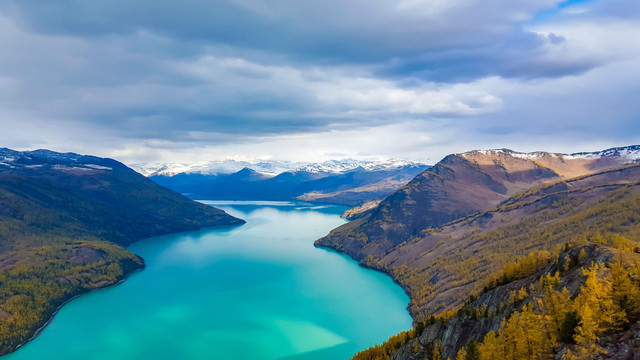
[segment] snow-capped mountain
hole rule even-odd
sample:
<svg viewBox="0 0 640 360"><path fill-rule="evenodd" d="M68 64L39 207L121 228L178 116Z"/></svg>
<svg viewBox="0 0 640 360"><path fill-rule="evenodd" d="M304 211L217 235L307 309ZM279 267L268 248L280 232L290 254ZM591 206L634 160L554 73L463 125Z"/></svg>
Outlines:
<svg viewBox="0 0 640 360"><path fill-rule="evenodd" d="M18 166L32 161L35 157L68 162L76 162L83 156L75 153L57 153L52 151L46 150L22 151L18 151L6 148L0 148L0 164L8 166Z"/></svg>
<svg viewBox="0 0 640 360"><path fill-rule="evenodd" d="M191 174L214 175L232 174L246 168L268 175L277 175L286 172L330 173L334 174L346 172L361 168L367 171L379 171L399 169L409 167L423 166L426 164L399 159L363 160L346 159L342 160L333 160L317 163L311 163L284 161L263 160L253 161L240 161L230 160L199 162L191 164L169 163L133 164L129 166L146 176L174 176L178 174Z"/></svg>
<svg viewBox="0 0 640 360"><path fill-rule="evenodd" d="M361 160L346 159L342 160L329 160L324 162L307 164L296 169L296 171L304 171L312 173L340 173L354 170L358 168L361 168L367 171L382 171L399 169L409 167L423 166L426 164L400 159Z"/></svg>
<svg viewBox="0 0 640 360"><path fill-rule="evenodd" d="M640 161L640 145L631 145L633 146L620 147L612 148L597 152L584 152L571 154L568 156L575 158L605 158L618 157L623 159L630 163L636 162Z"/></svg>
<svg viewBox="0 0 640 360"><path fill-rule="evenodd" d="M113 160L71 153L59 153L48 150L20 151L4 148L0 148L0 169L36 169L44 167L59 171L82 170L110 170L112 166L119 166L124 167L124 165Z"/></svg>
<svg viewBox="0 0 640 360"><path fill-rule="evenodd" d="M468 155L479 154L488 155L500 153L507 153L512 156L523 159L534 160L547 157L551 157L565 160L582 159L594 160L601 159L616 159L623 163L632 163L640 161L640 145L630 145L632 146L618 147L595 152L583 152L568 154L544 152L540 151L527 153L518 152L508 149L477 150L461 153L461 155Z"/></svg>
<svg viewBox="0 0 640 360"><path fill-rule="evenodd" d="M222 175L235 173L245 168L248 168L255 171L266 174L276 175L283 172L291 171L303 165L302 163L297 163L286 161L247 161L225 160L210 161L198 162L190 164L178 163L141 163L131 164L130 167L142 174L146 176L174 176L178 174Z"/></svg>

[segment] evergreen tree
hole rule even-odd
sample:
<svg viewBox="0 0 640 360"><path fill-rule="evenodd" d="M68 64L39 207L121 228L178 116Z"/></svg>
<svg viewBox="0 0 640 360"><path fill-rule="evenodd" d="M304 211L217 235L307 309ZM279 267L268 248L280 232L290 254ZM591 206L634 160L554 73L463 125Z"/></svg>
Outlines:
<svg viewBox="0 0 640 360"><path fill-rule="evenodd" d="M577 345L575 354L568 355L566 359L575 360L593 360L599 357L598 356L607 352L597 344L599 338L597 335L598 327L597 318L590 306L584 304L581 310L581 322L576 330L576 334L574 337Z"/></svg>
<svg viewBox="0 0 640 360"><path fill-rule="evenodd" d="M613 297L614 301L626 315L626 323L632 323L640 319L640 288L632 281L628 270L623 267L619 261L611 266L611 278Z"/></svg>
<svg viewBox="0 0 640 360"><path fill-rule="evenodd" d="M475 340L472 340L467 344L466 349L466 353L465 360L480 360L480 352L477 344Z"/></svg>
<svg viewBox="0 0 640 360"><path fill-rule="evenodd" d="M561 325L559 332L559 339L562 343L571 344L575 344L574 336L576 332L576 327L580 324L580 319L577 311L571 311L566 313Z"/></svg>

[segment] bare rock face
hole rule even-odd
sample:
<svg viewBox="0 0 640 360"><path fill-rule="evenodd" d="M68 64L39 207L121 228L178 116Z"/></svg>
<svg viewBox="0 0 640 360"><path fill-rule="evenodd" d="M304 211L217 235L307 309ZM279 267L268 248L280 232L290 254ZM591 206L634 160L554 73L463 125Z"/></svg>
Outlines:
<svg viewBox="0 0 640 360"><path fill-rule="evenodd" d="M382 200L372 200L366 202L360 206L352 208L344 212L341 217L348 220L353 220L367 216L370 212L370 211L374 209L379 205Z"/></svg>
<svg viewBox="0 0 640 360"><path fill-rule="evenodd" d="M107 256L106 252L99 250L93 249L86 247L77 247L72 249L71 254L72 252L69 262L75 265L79 264L84 265L104 260Z"/></svg>

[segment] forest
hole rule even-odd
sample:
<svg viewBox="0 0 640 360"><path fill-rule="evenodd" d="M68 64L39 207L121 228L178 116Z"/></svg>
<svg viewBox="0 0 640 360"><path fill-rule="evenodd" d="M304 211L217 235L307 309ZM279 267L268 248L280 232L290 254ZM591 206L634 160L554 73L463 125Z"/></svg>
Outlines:
<svg viewBox="0 0 640 360"><path fill-rule="evenodd" d="M102 241L88 240L72 240L61 238L52 239L30 238L34 243L46 241L46 245L34 246L17 246L13 249L0 254L0 339L0 352L7 353L31 338L36 331L45 324L50 315L65 302L74 297L92 290L115 284L134 270L144 267L143 260L115 244Z"/></svg>
<svg viewBox="0 0 640 360"><path fill-rule="evenodd" d="M427 262L399 265L378 258L366 257L362 264L390 273L411 295L410 309L414 318L414 328L355 355L353 360L376 359L498 359L603 359L621 353L634 353L628 338L639 329L640 311L640 191L637 183L627 181L543 195L532 201L530 197L546 187L531 191L502 207L472 215L454 222L456 230L467 229L461 237L465 241L456 243L449 225L423 232L423 236L440 241L435 247L439 252ZM459 288L466 289L466 301L438 302L438 295ZM516 222L507 215L521 212ZM482 225L500 222L500 227ZM627 348L616 348L621 343ZM412 246L411 242L399 246Z"/></svg>
<svg viewBox="0 0 640 360"><path fill-rule="evenodd" d="M587 244L570 249L570 245L550 258L549 262L541 270L537 261L529 261L538 255L534 253L521 260L520 265L509 263L490 280L482 295L472 296L461 307L415 323L414 329L399 334L380 345L374 346L355 355L354 360L374 359L383 360L390 359L392 354L404 347L416 355L413 359L499 360L554 359L556 355L561 355L563 359L601 359L607 355L609 343L625 336L625 331L637 330L640 312L640 257L635 251L609 243L610 246ZM430 327L459 328L454 323L462 320L477 324L474 329L488 329L492 326L482 326L493 321L495 329L476 334L478 339L473 338L454 349L449 345L449 352L455 356L443 357L443 341L427 334ZM498 302L483 302L478 299L496 299L501 288L519 281L496 284L495 279L515 279L514 274L529 275L509 291L509 296Z"/></svg>

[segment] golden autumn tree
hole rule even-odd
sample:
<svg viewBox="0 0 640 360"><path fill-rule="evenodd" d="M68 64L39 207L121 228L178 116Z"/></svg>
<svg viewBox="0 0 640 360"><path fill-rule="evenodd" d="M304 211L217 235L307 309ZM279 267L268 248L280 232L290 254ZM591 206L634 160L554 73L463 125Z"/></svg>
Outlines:
<svg viewBox="0 0 640 360"><path fill-rule="evenodd" d="M606 350L599 346L597 343L599 339L597 332L598 326L597 317L592 308L587 305L585 305L580 309L581 317L581 322L577 329L577 332L574 338L577 344L575 353L568 352L566 358L570 360L593 360L598 358L602 354L606 353Z"/></svg>
<svg viewBox="0 0 640 360"><path fill-rule="evenodd" d="M490 331L485 337L483 341L479 346L481 360L487 360L502 359L506 358L506 352L504 347L502 343L494 331Z"/></svg>
<svg viewBox="0 0 640 360"><path fill-rule="evenodd" d="M440 341L434 345L432 360L442 360L441 350L442 346L442 342Z"/></svg>
<svg viewBox="0 0 640 360"><path fill-rule="evenodd" d="M588 308L593 315L595 323L595 334L599 336L608 331L620 329L626 318L624 311L615 302L613 296L613 287L610 277L605 274L605 269L603 263L593 264L587 269L583 269L583 275L587 276L585 283L581 288L581 293L576 299L576 304L582 318L583 312Z"/></svg>
<svg viewBox="0 0 640 360"><path fill-rule="evenodd" d="M632 280L630 272L622 266L619 261L612 265L611 266L611 279L613 300L625 314L627 323L634 322L640 319L640 286ZM631 271L633 272L636 270L632 268Z"/></svg>

